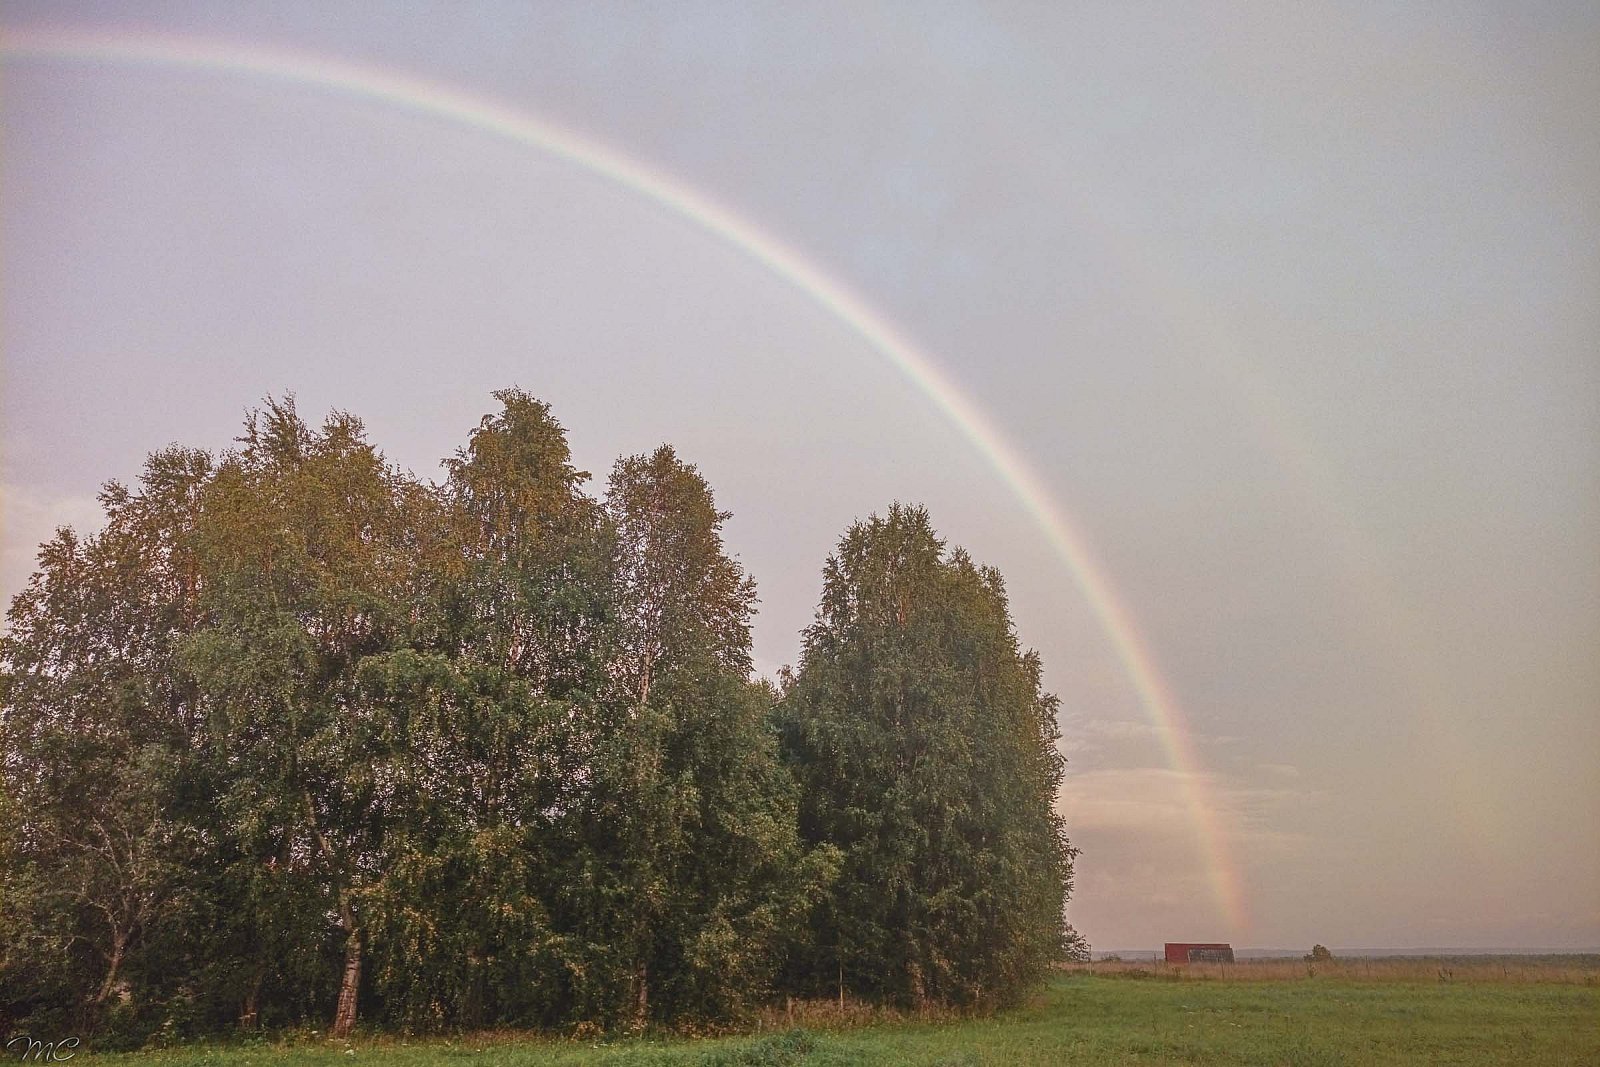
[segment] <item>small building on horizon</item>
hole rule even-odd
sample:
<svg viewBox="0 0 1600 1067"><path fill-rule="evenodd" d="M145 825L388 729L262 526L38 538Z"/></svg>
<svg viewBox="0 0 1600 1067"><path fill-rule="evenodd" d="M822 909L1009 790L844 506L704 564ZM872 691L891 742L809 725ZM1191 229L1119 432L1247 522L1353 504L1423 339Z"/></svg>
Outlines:
<svg viewBox="0 0 1600 1067"><path fill-rule="evenodd" d="M1231 945L1226 943L1165 943L1165 962L1170 963L1212 962L1235 963L1235 958Z"/></svg>

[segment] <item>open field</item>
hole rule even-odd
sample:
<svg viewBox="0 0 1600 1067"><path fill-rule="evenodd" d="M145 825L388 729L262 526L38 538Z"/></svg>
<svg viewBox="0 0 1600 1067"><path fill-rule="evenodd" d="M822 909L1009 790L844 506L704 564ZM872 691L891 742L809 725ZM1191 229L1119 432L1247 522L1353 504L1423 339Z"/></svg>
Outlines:
<svg viewBox="0 0 1600 1067"><path fill-rule="evenodd" d="M1163 969L1162 965L1097 965L1063 973L1028 1005L993 1018L944 1020L888 1019L853 1026L818 1007L798 1017L805 1026L731 1038L696 1040L582 1041L483 1034L454 1040L374 1038L334 1044L306 1035L272 1044L201 1047L91 1057L105 1067L330 1067L365 1061L374 1067L506 1067L789 1064L840 1065L863 1063L938 1065L1151 1064L1342 1065L1379 1064L1600 1064L1600 973L1594 966L1546 967L1543 977L1531 977L1538 964L1506 960L1497 977L1488 959L1467 967L1454 960L1440 961L1453 975L1420 978L1424 961L1350 961L1311 976L1281 960L1211 969Z"/></svg>
<svg viewBox="0 0 1600 1067"><path fill-rule="evenodd" d="M1562 956L1400 956L1377 958L1336 958L1315 963L1293 958L1249 959L1232 964L1198 963L1175 965L1159 961L1110 961L1068 966L1067 973L1090 973L1098 976L1191 981L1276 982L1309 978L1369 982L1430 982L1600 984L1600 955L1575 954Z"/></svg>

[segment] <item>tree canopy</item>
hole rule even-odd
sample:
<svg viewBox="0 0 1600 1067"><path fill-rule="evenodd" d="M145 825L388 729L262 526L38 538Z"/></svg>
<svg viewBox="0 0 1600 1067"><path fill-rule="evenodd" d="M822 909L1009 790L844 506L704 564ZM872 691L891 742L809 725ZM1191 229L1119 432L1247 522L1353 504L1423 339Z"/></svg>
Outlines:
<svg viewBox="0 0 1600 1067"><path fill-rule="evenodd" d="M753 581L721 539L725 520L704 477L669 446L618 460L601 495L592 495L547 404L508 389L433 483L392 467L347 412L308 425L291 399L268 400L221 455L175 447L151 455L137 484L104 487L105 527L89 537L64 529L40 548L38 570L9 608L0 657L0 1029L85 1029L111 1044L328 1020L337 1034L363 1023L412 1029L494 1026L627 1028L734 1019L778 995L840 993L899 1002L998 1003L1027 987L1062 950L1072 854L1052 805L1063 767L1037 657L1019 650L999 576L937 540L924 511L900 507L849 529L825 572L823 599L798 671L778 686L752 676Z"/></svg>
<svg viewBox="0 0 1600 1067"><path fill-rule="evenodd" d="M815 914L808 958L801 962L801 980L901 1002L1008 1000L1037 979L1066 949L1064 909L1074 858L1053 803L1063 773L1053 697L1041 690L1039 657L1018 648L1000 575L939 540L924 509L896 505L885 516L853 524L826 565L822 598L814 624L805 633L803 659L777 711L787 754L801 784L801 829L807 842L832 844L844 853L842 873Z"/></svg>

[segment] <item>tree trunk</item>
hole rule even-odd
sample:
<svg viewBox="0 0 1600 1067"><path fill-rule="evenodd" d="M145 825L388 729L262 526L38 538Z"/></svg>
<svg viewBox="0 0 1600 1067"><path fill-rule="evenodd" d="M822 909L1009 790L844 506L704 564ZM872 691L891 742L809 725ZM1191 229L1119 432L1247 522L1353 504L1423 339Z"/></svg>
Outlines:
<svg viewBox="0 0 1600 1067"><path fill-rule="evenodd" d="M259 1027L259 996L263 981L263 973L259 968L253 976L242 1000L238 1026L244 1031L256 1031Z"/></svg>
<svg viewBox="0 0 1600 1067"><path fill-rule="evenodd" d="M641 708L647 704L651 686L653 658L650 654L646 653L641 669L641 676L638 702Z"/></svg>
<svg viewBox="0 0 1600 1067"><path fill-rule="evenodd" d="M353 1029L357 1016L358 996L362 965L362 955L358 933L352 929L346 944L345 961L336 1012L331 1031L333 1037L344 1037Z"/></svg>
<svg viewBox="0 0 1600 1067"><path fill-rule="evenodd" d="M640 962L638 976L637 1000L635 1010L635 1028L641 1031L645 1029L648 1019L648 962Z"/></svg>
<svg viewBox="0 0 1600 1067"><path fill-rule="evenodd" d="M906 966L907 982L912 999L917 1011L922 1012L926 1010L928 1001L922 970L914 960L908 960Z"/></svg>
<svg viewBox="0 0 1600 1067"><path fill-rule="evenodd" d="M345 1037L353 1028L357 1017L358 999L362 965L362 956L359 931L350 897L346 895L341 900L340 913L341 925L347 934L345 961L335 1016L331 1030L331 1037Z"/></svg>
<svg viewBox="0 0 1600 1067"><path fill-rule="evenodd" d="M332 1037L344 1037L350 1032L356 1022L362 963L360 936L350 889L342 888L339 895L340 924L347 936L344 967L334 1020L330 1032ZM316 812L309 789L304 789L302 794L309 826L317 842L320 853L331 861L335 859L335 855L317 821Z"/></svg>
<svg viewBox="0 0 1600 1067"><path fill-rule="evenodd" d="M119 932L114 932L112 948L108 956L108 967L103 981L92 1003L97 1008L102 1007L109 999L116 985L122 960L125 954L126 938Z"/></svg>

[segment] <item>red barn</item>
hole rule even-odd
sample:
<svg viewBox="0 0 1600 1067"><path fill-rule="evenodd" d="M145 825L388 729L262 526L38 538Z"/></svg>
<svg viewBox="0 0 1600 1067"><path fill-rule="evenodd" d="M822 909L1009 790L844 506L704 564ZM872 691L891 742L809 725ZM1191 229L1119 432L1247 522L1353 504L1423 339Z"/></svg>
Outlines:
<svg viewBox="0 0 1600 1067"><path fill-rule="evenodd" d="M1235 963L1233 951L1230 944L1222 943L1165 943L1165 959L1167 963L1218 962Z"/></svg>

